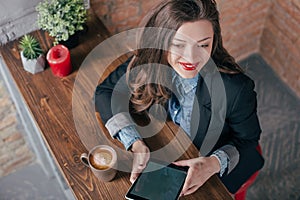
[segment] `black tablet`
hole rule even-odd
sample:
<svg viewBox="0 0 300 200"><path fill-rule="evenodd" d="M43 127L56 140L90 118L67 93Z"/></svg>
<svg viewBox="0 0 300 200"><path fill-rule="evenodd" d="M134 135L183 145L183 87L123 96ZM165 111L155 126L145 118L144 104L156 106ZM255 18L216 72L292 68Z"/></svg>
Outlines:
<svg viewBox="0 0 300 200"><path fill-rule="evenodd" d="M166 165L160 161L156 161L150 160L147 166L132 185L126 195L126 199L135 200L174 200L178 199L187 175L188 167L180 167L173 164Z"/></svg>

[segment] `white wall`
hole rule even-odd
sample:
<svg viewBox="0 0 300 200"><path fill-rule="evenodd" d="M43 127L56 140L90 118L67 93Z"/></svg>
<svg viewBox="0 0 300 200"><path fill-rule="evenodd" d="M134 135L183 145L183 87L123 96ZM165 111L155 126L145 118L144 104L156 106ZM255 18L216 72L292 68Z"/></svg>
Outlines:
<svg viewBox="0 0 300 200"><path fill-rule="evenodd" d="M0 0L0 44L4 44L34 30L38 29L36 24L37 14L35 10L36 5L43 0Z"/></svg>

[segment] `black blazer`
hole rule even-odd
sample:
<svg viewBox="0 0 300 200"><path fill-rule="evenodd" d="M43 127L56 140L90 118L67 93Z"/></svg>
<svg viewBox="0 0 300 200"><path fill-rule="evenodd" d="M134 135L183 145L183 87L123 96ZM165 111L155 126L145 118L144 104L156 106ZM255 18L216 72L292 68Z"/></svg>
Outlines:
<svg viewBox="0 0 300 200"><path fill-rule="evenodd" d="M230 192L234 194L240 187L253 173L262 168L264 162L263 158L256 149L260 136L261 131L256 111L257 104L256 99L256 94L254 90L254 83L249 77L242 73L237 74L219 73L208 65L200 71L200 76L196 91L197 101L194 101L194 107L192 115L191 130L193 138L193 142L199 150L206 136L212 120L212 110L218 114L220 110L223 110L220 115L223 119L222 124L212 130L218 129L222 132L212 147L211 151L204 154L209 154L215 150L227 144L231 144L235 146L240 153L239 161L235 168L228 174L221 177L221 180ZM127 61L110 74L108 78L98 85L95 92L95 101L96 111L99 112L104 123L105 123L113 116L111 106L111 100L112 92L116 84L123 75L123 80L122 84L126 85L124 77L130 60ZM127 104L119 103L113 105L114 113L128 111L128 101ZM129 91L116 93L119 99L128 98ZM214 83L221 83L218 89L214 85ZM226 92L220 96L218 90ZM220 107L219 103L226 106ZM218 96L213 97L214 93ZM196 130L192 131L195 126Z"/></svg>

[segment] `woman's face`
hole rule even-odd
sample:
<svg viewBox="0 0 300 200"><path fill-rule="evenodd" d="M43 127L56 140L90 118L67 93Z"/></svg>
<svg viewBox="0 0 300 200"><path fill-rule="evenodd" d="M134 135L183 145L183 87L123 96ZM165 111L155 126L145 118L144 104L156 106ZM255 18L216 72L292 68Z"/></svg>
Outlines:
<svg viewBox="0 0 300 200"><path fill-rule="evenodd" d="M214 34L212 24L207 20L200 20L193 22L187 22L182 25L177 31L171 43L167 58L168 62L179 75L184 78L194 78L197 74L206 63L209 59L211 54Z"/></svg>

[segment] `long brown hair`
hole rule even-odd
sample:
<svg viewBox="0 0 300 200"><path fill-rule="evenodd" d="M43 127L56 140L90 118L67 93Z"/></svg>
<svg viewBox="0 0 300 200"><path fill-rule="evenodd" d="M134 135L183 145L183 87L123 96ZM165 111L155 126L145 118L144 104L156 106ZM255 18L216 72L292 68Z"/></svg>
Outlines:
<svg viewBox="0 0 300 200"><path fill-rule="evenodd" d="M212 59L220 70L233 73L239 73L243 71L223 46L221 31L219 20L219 14L215 0L168 0L162 2L150 12L146 16L143 21L145 29L140 36L138 43L136 54L128 68L127 75L129 84L132 90L131 105L134 110L139 113L145 111L153 105L154 103L164 105L170 96L171 92L169 88L164 86L167 85L166 81L170 81L170 73L165 70L159 70L168 65L166 53L176 32L184 22L193 22L204 19L210 21L213 27L214 33L213 46L211 55ZM133 69L142 65L146 66L132 73ZM161 28L154 31L146 27L152 27ZM149 48L149 46L153 46L155 48ZM165 31L167 30L175 30L173 31Z"/></svg>

